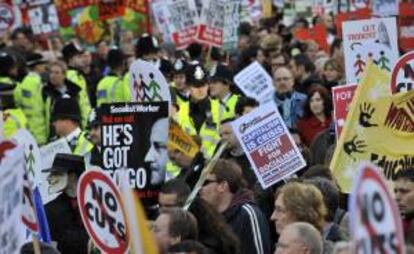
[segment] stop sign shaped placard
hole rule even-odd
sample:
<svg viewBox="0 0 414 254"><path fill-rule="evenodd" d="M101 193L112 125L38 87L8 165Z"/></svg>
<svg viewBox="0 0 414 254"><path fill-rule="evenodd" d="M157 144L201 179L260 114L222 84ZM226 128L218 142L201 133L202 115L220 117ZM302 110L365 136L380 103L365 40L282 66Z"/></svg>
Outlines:
<svg viewBox="0 0 414 254"><path fill-rule="evenodd" d="M78 195L78 202L81 216L88 233L96 245L102 252L112 254L123 254L127 252L129 244L126 215L125 211L119 190L110 177L101 171L93 170L87 170L80 178L77 191Z"/></svg>
<svg viewBox="0 0 414 254"><path fill-rule="evenodd" d="M391 90L393 94L401 92L406 92L414 89L414 52L409 52L400 57L396 63L392 71L391 82Z"/></svg>
<svg viewBox="0 0 414 254"><path fill-rule="evenodd" d="M404 239L401 218L397 207L387 187L385 179L379 169L372 164L364 163L360 166L359 173L354 181L353 187L349 203L351 237L354 243L352 247L356 248L350 253L362 253L366 254L383 253L390 253L401 254L405 253L404 248Z"/></svg>

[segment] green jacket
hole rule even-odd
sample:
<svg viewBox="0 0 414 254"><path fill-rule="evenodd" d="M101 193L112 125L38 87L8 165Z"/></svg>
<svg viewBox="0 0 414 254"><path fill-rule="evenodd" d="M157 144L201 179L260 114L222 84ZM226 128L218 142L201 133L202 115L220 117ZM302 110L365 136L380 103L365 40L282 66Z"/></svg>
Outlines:
<svg viewBox="0 0 414 254"><path fill-rule="evenodd" d="M97 87L97 105L98 107L105 103L126 102L130 102L130 96L129 87L124 86L127 81L123 80L127 78L124 77L120 77L114 74L109 74L109 75L101 79Z"/></svg>
<svg viewBox="0 0 414 254"><path fill-rule="evenodd" d="M79 99L81 111L82 119L82 128L86 128L87 124L88 115L91 110L91 106L88 95L87 90L87 84L86 80L83 75L78 71L74 69L69 69L66 73L66 78L70 81L77 85L81 89L79 95Z"/></svg>

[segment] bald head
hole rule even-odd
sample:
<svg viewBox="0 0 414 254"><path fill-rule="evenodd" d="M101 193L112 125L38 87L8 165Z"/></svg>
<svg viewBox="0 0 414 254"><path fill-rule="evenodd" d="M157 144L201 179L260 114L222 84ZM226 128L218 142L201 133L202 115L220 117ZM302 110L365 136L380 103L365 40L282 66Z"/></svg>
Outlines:
<svg viewBox="0 0 414 254"><path fill-rule="evenodd" d="M278 246L275 253L280 254L288 254L292 253L299 254L322 254L323 247L322 246L322 237L319 231L315 227L308 223L302 222L296 222L286 226L281 233L277 246Z"/></svg>

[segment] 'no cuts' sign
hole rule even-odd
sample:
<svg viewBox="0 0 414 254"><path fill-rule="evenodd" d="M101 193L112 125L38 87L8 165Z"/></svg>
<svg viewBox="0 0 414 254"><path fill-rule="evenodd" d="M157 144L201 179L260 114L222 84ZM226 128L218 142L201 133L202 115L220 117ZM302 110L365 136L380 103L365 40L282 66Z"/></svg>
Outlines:
<svg viewBox="0 0 414 254"><path fill-rule="evenodd" d="M350 209L350 222L351 236L353 240L355 250L351 253L362 253L366 254L375 253L404 253L404 241L401 220L397 207L386 185L386 182L379 169L371 164L363 164L354 182L349 204Z"/></svg>
<svg viewBox="0 0 414 254"><path fill-rule="evenodd" d="M88 233L95 243L97 247L105 253L118 254L122 254L127 252L129 243L126 220L126 215L120 193L118 189L109 176L102 172L93 170L90 170L81 175L77 191L78 195L78 202L81 216Z"/></svg>
<svg viewBox="0 0 414 254"><path fill-rule="evenodd" d="M410 52L399 58L392 71L391 84L391 90L393 94L401 92L406 92L414 89L414 52Z"/></svg>

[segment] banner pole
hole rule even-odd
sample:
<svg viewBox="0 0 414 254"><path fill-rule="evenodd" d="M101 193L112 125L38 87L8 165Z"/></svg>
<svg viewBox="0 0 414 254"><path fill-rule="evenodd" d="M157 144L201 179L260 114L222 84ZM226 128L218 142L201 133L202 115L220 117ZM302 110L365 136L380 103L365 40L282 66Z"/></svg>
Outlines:
<svg viewBox="0 0 414 254"><path fill-rule="evenodd" d="M34 251L35 254L41 254L41 252L39 240L36 234L33 233L32 236L32 240Z"/></svg>

